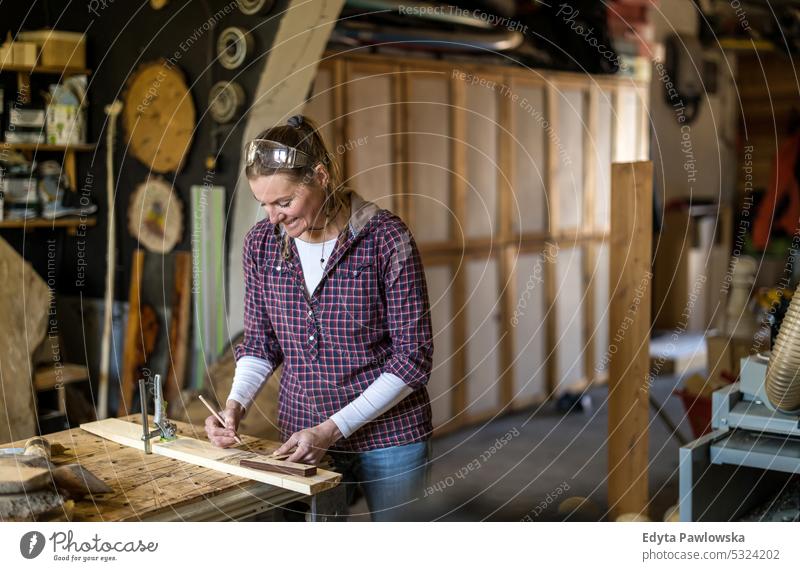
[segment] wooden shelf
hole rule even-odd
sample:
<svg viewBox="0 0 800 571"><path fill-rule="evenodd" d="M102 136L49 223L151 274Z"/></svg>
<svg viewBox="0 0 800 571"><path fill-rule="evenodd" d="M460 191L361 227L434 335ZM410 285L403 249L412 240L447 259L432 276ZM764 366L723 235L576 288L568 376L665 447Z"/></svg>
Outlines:
<svg viewBox="0 0 800 571"><path fill-rule="evenodd" d="M37 392L51 390L67 384L89 380L89 373L87 368L81 365L76 364L64 363L59 367L51 366L38 368L35 372L34 379L34 386Z"/></svg>
<svg viewBox="0 0 800 571"><path fill-rule="evenodd" d="M30 73L37 74L44 74L70 76L75 75L87 75L91 74L91 70L84 68L66 68L58 66L47 66L37 65L33 66L25 65L7 64L0 67L0 72Z"/></svg>
<svg viewBox="0 0 800 571"><path fill-rule="evenodd" d="M76 228L82 225L89 226L96 226L96 217L87 217L83 219L79 217L70 216L55 219L53 220L36 218L36 219L0 221L0 229L7 229L54 228Z"/></svg>
<svg viewBox="0 0 800 571"><path fill-rule="evenodd" d="M87 143L68 145L60 145L40 143L14 143L0 142L0 147L20 151L51 151L64 152L68 151L81 152L86 152L94 150L97 144L91 143Z"/></svg>

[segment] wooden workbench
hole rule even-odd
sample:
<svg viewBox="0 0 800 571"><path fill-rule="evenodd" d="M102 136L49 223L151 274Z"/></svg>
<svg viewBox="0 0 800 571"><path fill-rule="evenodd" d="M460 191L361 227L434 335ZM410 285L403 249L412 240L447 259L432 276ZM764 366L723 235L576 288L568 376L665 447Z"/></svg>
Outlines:
<svg viewBox="0 0 800 571"><path fill-rule="evenodd" d="M308 496L271 485L252 481L154 454L148 455L136 449L114 443L77 428L44 435L52 443L59 443L68 449L64 454L52 457L53 464L79 463L107 483L115 491L76 501L73 521L224 521L249 519L294 501L308 501ZM281 443L242 435L243 446L253 451L267 453L277 448ZM179 434L201 439L206 439L204 428L176 421ZM1 447L23 447L24 440L0 446ZM140 415L131 415L123 419L133 422L140 422Z"/></svg>

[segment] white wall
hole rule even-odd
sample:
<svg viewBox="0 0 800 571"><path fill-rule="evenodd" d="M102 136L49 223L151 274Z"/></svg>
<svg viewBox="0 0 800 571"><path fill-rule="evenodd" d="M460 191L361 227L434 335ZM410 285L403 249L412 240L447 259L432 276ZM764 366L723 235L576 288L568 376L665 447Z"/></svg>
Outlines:
<svg viewBox="0 0 800 571"><path fill-rule="evenodd" d="M664 84L659 78L659 71L654 64L651 88L651 157L655 164L656 190L665 202L678 197L712 198L724 204L730 204L734 195L737 162L734 150L738 106L734 81L736 68L735 55L708 48L703 54L691 53L691 58L700 69L704 57L718 61L717 93L704 96L697 119L689 125L696 172L693 182L684 167L687 161L681 148L682 137L681 126L677 121L675 112L665 99ZM667 37L675 33L698 36L698 14L692 0L662 0L659 5L651 7L650 17L654 27L654 40L661 45ZM656 48L656 57L663 58L663 49Z"/></svg>

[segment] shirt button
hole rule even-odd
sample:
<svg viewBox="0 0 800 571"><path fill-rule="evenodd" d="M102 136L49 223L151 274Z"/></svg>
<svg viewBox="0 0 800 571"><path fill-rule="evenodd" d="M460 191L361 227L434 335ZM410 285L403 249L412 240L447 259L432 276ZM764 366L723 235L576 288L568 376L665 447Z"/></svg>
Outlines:
<svg viewBox="0 0 800 571"><path fill-rule="evenodd" d="M312 335L309 337L309 341L312 341L313 343L314 339L314 335Z"/></svg>
<svg viewBox="0 0 800 571"><path fill-rule="evenodd" d="M308 310L308 316L313 316L313 312L312 310Z"/></svg>
<svg viewBox="0 0 800 571"><path fill-rule="evenodd" d="M357 276L358 272L355 270L353 270L352 273L353 276Z"/></svg>
<svg viewBox="0 0 800 571"><path fill-rule="evenodd" d="M282 266L278 265L277 267L276 265L276 270L280 272L282 268Z"/></svg>

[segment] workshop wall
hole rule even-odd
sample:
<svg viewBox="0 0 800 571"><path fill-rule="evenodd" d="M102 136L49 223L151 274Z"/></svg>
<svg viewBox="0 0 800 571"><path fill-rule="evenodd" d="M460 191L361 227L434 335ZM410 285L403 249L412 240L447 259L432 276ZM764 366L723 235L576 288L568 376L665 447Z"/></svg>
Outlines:
<svg viewBox="0 0 800 571"><path fill-rule="evenodd" d="M278 25L277 18L243 15L233 0L186 0L169 2L164 9L154 10L148 2L102 1L63 3L50 0L38 3L40 9L29 12L25 2L4 6L6 18L0 32L49 28L86 33L87 67L93 71L89 77L88 141L98 144L93 152L78 154L78 191L89 195L98 206L96 226L87 229L84 236L69 236L63 231L26 233L16 230L2 232L2 236L27 258L41 276L48 274L48 256L55 256L54 288L58 298L59 332L64 341L63 358L89 363L93 380L97 378L102 326L106 255L107 212L106 189L106 117L103 108L115 99L124 99L127 80L141 64L171 57L183 73L196 109L196 127L187 157L179 173L168 173L163 177L174 187L183 205L183 233L174 250L191 250L192 238L190 186L195 185L216 185L226 187L226 205L230 206L236 182L244 123L240 119L219 128L207 114L209 88L217 81L234 79L243 87L249 104ZM112 379L119 360L131 274L132 255L139 243L128 231L128 209L134 189L148 178L149 169L126 151L126 134L119 120L114 157L117 181L116 220L117 247L113 344L119 349L112 352ZM163 368L167 360L168 308L172 299L173 254L146 253L141 301L154 307L160 322L159 340L148 364L154 369ZM235 25L249 30L254 41L254 57L238 70L230 71L215 63L217 35L223 28ZM218 153L217 165L212 172L206 169L206 157ZM279 0L269 15L282 13L289 1ZM79 266L79 247L85 252L83 270ZM37 160L60 157L40 154Z"/></svg>
<svg viewBox="0 0 800 571"><path fill-rule="evenodd" d="M44 27L87 32L88 65L93 71L90 77L89 140L98 143L96 151L82 156L79 162L81 189L88 189L99 206L97 226L87 231L86 242L88 265L84 287L76 285L77 252L76 237L68 237L62 247L57 293L102 297L104 288L106 241L105 123L104 106L124 94L127 78L143 63L175 55L190 88L197 113L197 126L190 151L180 173L164 177L174 186L184 205L184 232L177 250L189 250L191 246L191 226L189 222L190 185L208 182L226 187L229 201L236 181L241 139L241 121L219 131L220 160L214 174L207 173L204 166L207 155L212 152L212 122L206 113L209 90L215 81L234 78L251 94L277 26L276 19L257 20L240 12L232 0L188 0L181 2L170 2L161 10L153 10L148 3L98 2L94 13L88 12L87 3L71 3L66 7L55 1L41 3L48 8L29 14L22 2L4 9L12 17L5 23L9 29L38 29ZM137 242L127 231L127 207L132 192L149 174L148 168L124 153L124 133L120 128L115 156L118 180L117 222L118 246L116 299L127 299L130 261ZM238 71L229 71L214 63L216 38L219 31L230 24L250 28L256 44L255 58ZM145 273L145 292L157 291L163 299L150 299L151 304L168 302L169 290L161 278L171 274L171 264L168 258L154 265L164 271ZM46 251L36 252L38 243L29 239L26 248L37 269L46 258ZM157 30L153 37L143 38L141 30ZM279 13L286 2L278 2L272 13ZM216 22L209 30L208 22Z"/></svg>

